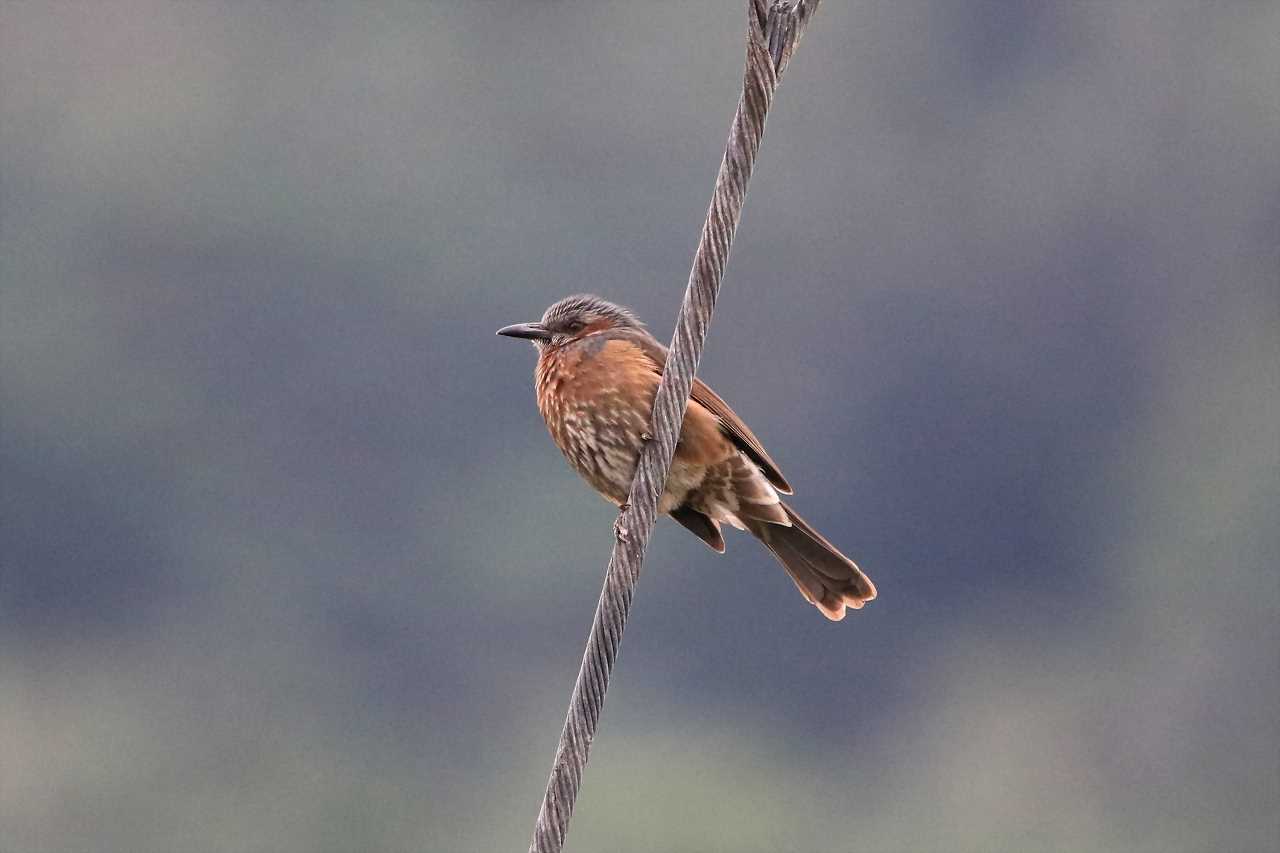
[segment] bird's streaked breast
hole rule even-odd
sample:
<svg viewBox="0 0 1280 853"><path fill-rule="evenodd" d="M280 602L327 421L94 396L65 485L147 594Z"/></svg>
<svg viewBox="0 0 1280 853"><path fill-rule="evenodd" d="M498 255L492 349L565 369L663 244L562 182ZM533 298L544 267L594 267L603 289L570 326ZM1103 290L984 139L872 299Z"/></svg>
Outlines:
<svg viewBox="0 0 1280 853"><path fill-rule="evenodd" d="M651 411L657 378L644 356L626 343L592 336L542 353L535 374L538 405L553 439L573 467L609 500L619 504L626 498Z"/></svg>

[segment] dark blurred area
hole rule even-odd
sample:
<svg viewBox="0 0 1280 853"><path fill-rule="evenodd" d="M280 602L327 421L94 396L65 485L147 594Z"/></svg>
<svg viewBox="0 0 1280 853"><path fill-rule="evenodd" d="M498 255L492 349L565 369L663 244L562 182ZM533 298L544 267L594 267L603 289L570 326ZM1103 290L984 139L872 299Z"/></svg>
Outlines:
<svg viewBox="0 0 1280 853"><path fill-rule="evenodd" d="M552 445L533 405L531 350L492 333L575 291L627 303L668 339L741 80L744 3L105 3L0 5L0 851L490 851L526 845L610 547L613 511L575 478ZM833 2L824 3L779 91L700 372L749 422L798 489L794 505L874 577L881 597L840 624L826 623L749 537L731 536L723 558L665 520L656 532L567 847L571 851L1265 851L1280 844L1280 157L1280 6L1274 3Z"/></svg>

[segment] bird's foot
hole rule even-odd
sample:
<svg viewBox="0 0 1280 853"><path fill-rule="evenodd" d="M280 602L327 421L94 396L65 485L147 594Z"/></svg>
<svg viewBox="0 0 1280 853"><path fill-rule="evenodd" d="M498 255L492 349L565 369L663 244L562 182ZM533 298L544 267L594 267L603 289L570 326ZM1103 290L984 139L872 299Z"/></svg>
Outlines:
<svg viewBox="0 0 1280 853"><path fill-rule="evenodd" d="M613 526L616 537L620 540L626 540L628 533L628 529L623 523L624 517L630 506L628 502L624 502L619 505L619 512Z"/></svg>

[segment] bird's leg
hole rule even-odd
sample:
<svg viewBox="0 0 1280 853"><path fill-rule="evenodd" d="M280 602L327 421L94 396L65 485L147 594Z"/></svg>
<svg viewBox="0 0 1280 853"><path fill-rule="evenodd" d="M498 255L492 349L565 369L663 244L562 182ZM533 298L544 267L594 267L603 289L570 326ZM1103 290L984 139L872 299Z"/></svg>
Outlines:
<svg viewBox="0 0 1280 853"><path fill-rule="evenodd" d="M630 508L630 504L625 500L619 504L619 513L614 523L614 527L615 535L621 540L627 539L627 529L623 524L623 519L626 513ZM654 436L646 430L641 432L639 436L641 442L647 443L653 440Z"/></svg>
<svg viewBox="0 0 1280 853"><path fill-rule="evenodd" d="M619 506L619 512L613 526L616 537L620 540L626 540L628 533L627 529L623 522L624 517L630 506L628 502L624 501Z"/></svg>

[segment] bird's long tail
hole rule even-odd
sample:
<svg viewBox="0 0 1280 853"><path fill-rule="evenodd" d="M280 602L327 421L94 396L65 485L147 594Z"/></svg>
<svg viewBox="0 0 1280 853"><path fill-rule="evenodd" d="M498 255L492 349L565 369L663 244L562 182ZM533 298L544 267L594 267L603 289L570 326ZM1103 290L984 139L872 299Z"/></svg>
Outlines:
<svg viewBox="0 0 1280 853"><path fill-rule="evenodd" d="M791 526L752 520L748 522L748 528L770 551L786 570L801 593L829 619L836 621L843 619L847 608L859 609L876 597L876 587L853 561L845 556L790 508L782 504Z"/></svg>

